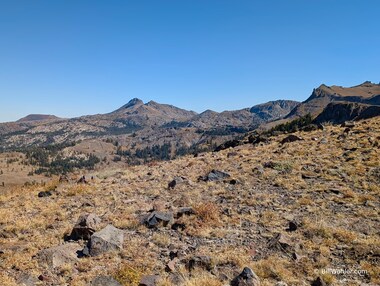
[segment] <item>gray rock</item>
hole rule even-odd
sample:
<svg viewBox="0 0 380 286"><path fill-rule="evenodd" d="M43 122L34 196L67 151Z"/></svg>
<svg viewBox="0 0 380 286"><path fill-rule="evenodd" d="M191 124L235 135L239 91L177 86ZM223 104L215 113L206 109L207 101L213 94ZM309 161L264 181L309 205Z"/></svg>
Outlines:
<svg viewBox="0 0 380 286"><path fill-rule="evenodd" d="M62 245L45 249L41 251L37 254L37 258L40 265L44 265L52 268L56 268L66 264L70 264L74 263L78 261L78 253L83 249L80 245L76 243L68 243Z"/></svg>
<svg viewBox="0 0 380 286"><path fill-rule="evenodd" d="M85 240L89 240L92 234L93 235L99 228L99 227L101 220L99 217L94 214L84 214L79 217L79 218L70 235L70 239L77 240L81 239Z"/></svg>
<svg viewBox="0 0 380 286"><path fill-rule="evenodd" d="M88 244L88 251L84 250L85 255L87 251L90 256L96 256L109 251L119 250L123 248L124 232L121 230L116 228L111 225L107 225L105 228L93 234Z"/></svg>
<svg viewBox="0 0 380 286"><path fill-rule="evenodd" d="M173 221L173 214L169 212L169 213L155 211L151 213L151 214L144 218L143 222L147 227L152 228L158 227L161 225L165 227Z"/></svg>
<svg viewBox="0 0 380 286"><path fill-rule="evenodd" d="M156 286L160 277L159 275L147 275L142 277L140 282L139 285L140 286Z"/></svg>
<svg viewBox="0 0 380 286"><path fill-rule="evenodd" d="M176 217L179 218L183 216L184 215L192 215L196 214L195 210L191 207L182 207L184 208L180 208L177 212L177 213Z"/></svg>
<svg viewBox="0 0 380 286"><path fill-rule="evenodd" d="M208 173L206 177L202 178L203 181L219 181L230 177L230 174L217 170L213 169L210 173Z"/></svg>
<svg viewBox="0 0 380 286"><path fill-rule="evenodd" d="M121 284L112 277L110 276L96 276L92 282L91 281L91 286L122 286L122 284Z"/></svg>
<svg viewBox="0 0 380 286"><path fill-rule="evenodd" d="M259 278L253 271L253 270L248 267L245 267L241 273L231 281L231 286L260 286L261 283L260 282Z"/></svg>

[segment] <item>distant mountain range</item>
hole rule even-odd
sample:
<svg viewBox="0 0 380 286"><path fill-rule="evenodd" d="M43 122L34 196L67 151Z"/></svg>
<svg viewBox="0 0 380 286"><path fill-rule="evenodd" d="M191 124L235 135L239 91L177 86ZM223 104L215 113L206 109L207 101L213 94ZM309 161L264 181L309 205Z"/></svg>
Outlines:
<svg viewBox="0 0 380 286"><path fill-rule="evenodd" d="M273 126L309 114L321 122L330 121L337 123L343 121L375 116L380 114L380 85L369 82L365 82L357 86L347 88L339 86L330 86L322 85L314 90L309 98L301 103L289 100L277 100L239 110L219 112L208 110L199 114L170 105L150 101L146 103L139 99L135 98L111 113L83 116L75 118L65 119L50 115L31 114L17 121L0 124L0 150L8 150L53 144L61 144L67 142L76 142L90 139L116 141L126 150L131 150L165 144L170 144L177 149L184 147L189 148L216 145L261 126Z"/></svg>
<svg viewBox="0 0 380 286"><path fill-rule="evenodd" d="M55 144L70 141L76 141L97 138L114 138L128 145L148 146L153 143L160 144L169 141L178 145L190 146L206 140L223 141L225 137L231 137L255 128L261 124L284 117L299 103L295 101L279 100L240 110L219 112L208 110L199 114L195 112L182 109L166 104L162 104L152 101L145 103L141 99L134 98L121 107L110 113L84 116L70 119L63 119L55 116L31 114L15 122L0 124L1 145L4 149L25 147L37 145Z"/></svg>

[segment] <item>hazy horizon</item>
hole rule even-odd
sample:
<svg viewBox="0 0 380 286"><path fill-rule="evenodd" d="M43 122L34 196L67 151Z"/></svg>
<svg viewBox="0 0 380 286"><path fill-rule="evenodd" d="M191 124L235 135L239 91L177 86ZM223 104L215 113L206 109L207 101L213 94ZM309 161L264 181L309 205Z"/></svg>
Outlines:
<svg viewBox="0 0 380 286"><path fill-rule="evenodd" d="M297 0L289 1L241 1L237 4L227 1L146 1L142 2L118 1L75 1L55 2L25 1L0 3L0 11L2 42L0 46L0 95L1 99L0 122L15 121L29 114L50 114L67 118L85 115L111 112L134 98L168 104L200 113L208 109L217 111L241 109L269 101L281 99L303 101L310 95L313 89L323 83L329 85L354 86L368 80L378 84L380 77L378 68L380 61L377 16L380 6L378 1L366 1L366 7L359 1L333 1L324 0L313 2Z"/></svg>

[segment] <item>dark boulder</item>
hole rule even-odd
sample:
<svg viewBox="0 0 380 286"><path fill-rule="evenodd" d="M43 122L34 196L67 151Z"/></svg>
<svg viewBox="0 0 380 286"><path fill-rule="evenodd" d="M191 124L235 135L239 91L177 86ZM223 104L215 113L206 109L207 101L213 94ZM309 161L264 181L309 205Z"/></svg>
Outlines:
<svg viewBox="0 0 380 286"><path fill-rule="evenodd" d="M287 229L286 230L290 232L296 231L298 228L298 223L294 221L290 221Z"/></svg>
<svg viewBox="0 0 380 286"><path fill-rule="evenodd" d="M172 180L172 181L168 183L168 189L174 189L177 183L176 180Z"/></svg>
<svg viewBox="0 0 380 286"><path fill-rule="evenodd" d="M52 196L52 192L50 191L42 191L38 193L38 196L39 198Z"/></svg>

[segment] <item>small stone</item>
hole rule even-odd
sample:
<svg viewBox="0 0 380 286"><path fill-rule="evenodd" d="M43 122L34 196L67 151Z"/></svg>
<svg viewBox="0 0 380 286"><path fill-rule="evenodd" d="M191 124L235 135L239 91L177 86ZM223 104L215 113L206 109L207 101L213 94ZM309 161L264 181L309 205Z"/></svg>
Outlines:
<svg viewBox="0 0 380 286"><path fill-rule="evenodd" d="M50 191L42 191L38 193L38 197L40 198L44 197L48 197L52 195L52 192Z"/></svg>
<svg viewBox="0 0 380 286"><path fill-rule="evenodd" d="M172 180L172 181L168 183L168 189L174 189L177 183L176 180Z"/></svg>
<svg viewBox="0 0 380 286"><path fill-rule="evenodd" d="M178 258L175 258L169 262L166 266L165 271L168 272L175 272L176 268L176 263L178 262Z"/></svg>
<svg viewBox="0 0 380 286"><path fill-rule="evenodd" d="M47 276L42 274L38 276L38 280L42 281L46 281L45 282L52 280Z"/></svg>
<svg viewBox="0 0 380 286"><path fill-rule="evenodd" d="M292 232L297 230L298 228L298 224L294 221L290 221L289 224L287 231Z"/></svg>

